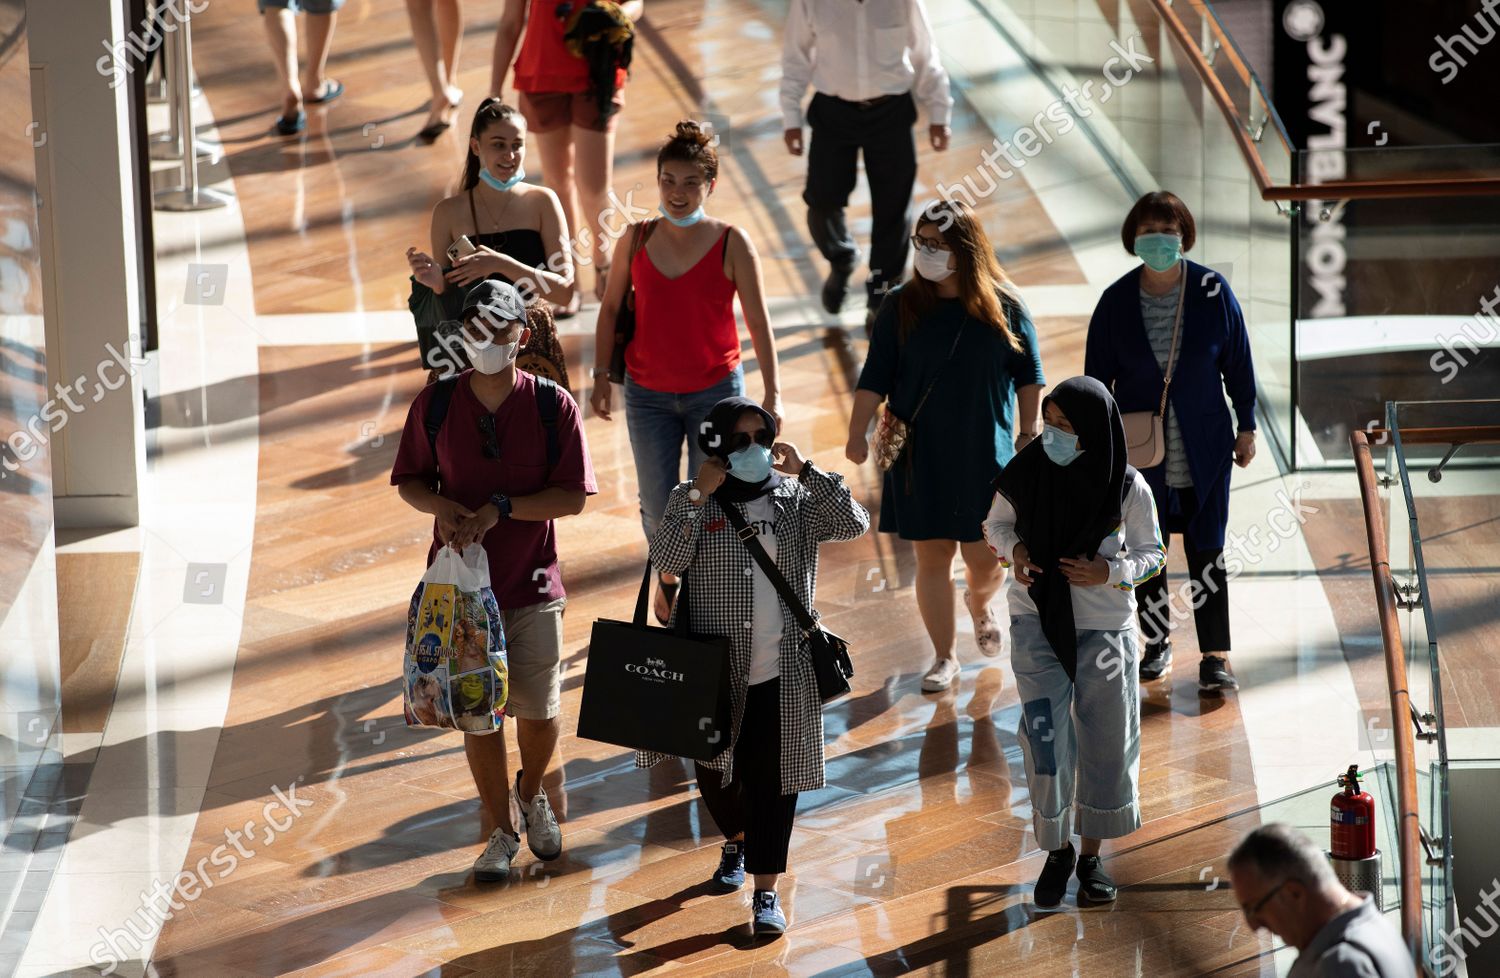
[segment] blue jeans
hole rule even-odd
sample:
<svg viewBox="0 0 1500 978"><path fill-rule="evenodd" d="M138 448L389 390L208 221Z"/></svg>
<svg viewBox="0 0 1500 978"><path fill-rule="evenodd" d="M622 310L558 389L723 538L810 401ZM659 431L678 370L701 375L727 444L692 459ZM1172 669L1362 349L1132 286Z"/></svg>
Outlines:
<svg viewBox="0 0 1500 978"><path fill-rule="evenodd" d="M1051 852L1067 845L1073 831L1075 809L1079 836L1109 840L1127 835L1141 827L1138 786L1139 758L1138 654L1134 629L1112 631L1077 629L1076 681L1070 679L1042 630L1039 615L1011 615L1011 660L1023 708L1021 740L1033 814L1033 828L1040 847Z"/></svg>
<svg viewBox="0 0 1500 978"><path fill-rule="evenodd" d="M627 426L635 462L643 530L648 541L652 539L661 521L671 490L682 481L682 448L685 437L688 445L688 478L694 477L706 457L697 444L700 426L713 406L726 397L743 395L745 389L743 367L738 365L725 379L705 390L683 394L662 393L639 385L627 374L624 386Z"/></svg>

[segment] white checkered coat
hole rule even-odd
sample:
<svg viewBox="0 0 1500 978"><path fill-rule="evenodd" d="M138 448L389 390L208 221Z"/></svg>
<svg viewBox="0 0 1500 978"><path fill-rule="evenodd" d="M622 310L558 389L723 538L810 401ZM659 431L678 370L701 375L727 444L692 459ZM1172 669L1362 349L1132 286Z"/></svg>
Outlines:
<svg viewBox="0 0 1500 978"><path fill-rule="evenodd" d="M687 496L692 483L682 483L672 491L661 525L650 545L650 561L662 572L683 576L692 632L731 638L732 727L728 748L706 766L723 771L726 787L732 778L732 760L742 721L751 659L755 560L737 536L715 497L696 507ZM851 495L841 476L808 466L802 478L785 478L771 494L776 511L777 567L806 606L813 609L819 543L856 539L869 529L869 514ZM783 794L817 789L825 784L822 707L809 655L801 645L800 627L781 601L784 633L780 646L781 788ZM636 761L641 768L654 764L668 755L638 751Z"/></svg>

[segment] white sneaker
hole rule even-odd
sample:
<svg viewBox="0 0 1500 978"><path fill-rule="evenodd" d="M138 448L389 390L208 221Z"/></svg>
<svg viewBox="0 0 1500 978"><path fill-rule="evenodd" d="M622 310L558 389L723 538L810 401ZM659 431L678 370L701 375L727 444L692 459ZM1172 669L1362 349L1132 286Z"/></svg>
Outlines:
<svg viewBox="0 0 1500 978"><path fill-rule="evenodd" d="M492 834L485 849L472 866L476 881L490 882L503 881L508 877L512 860L519 850L519 836L508 833L502 828L496 828Z"/></svg>
<svg viewBox="0 0 1500 978"><path fill-rule="evenodd" d="M924 677L922 681L922 692L940 692L948 689L959 674L960 668L955 657L940 658Z"/></svg>
<svg viewBox="0 0 1500 978"><path fill-rule="evenodd" d="M988 658L998 657L1003 649L1003 640L1000 626L991 608L987 606L982 617L973 617L976 643L981 654ZM966 592L965 598L967 604L968 596Z"/></svg>
<svg viewBox="0 0 1500 978"><path fill-rule="evenodd" d="M524 800L520 789L522 772L517 771L514 793L522 824L526 831L528 847L535 857L543 861L550 861L560 857L562 850L562 834L545 792L540 790L529 805Z"/></svg>

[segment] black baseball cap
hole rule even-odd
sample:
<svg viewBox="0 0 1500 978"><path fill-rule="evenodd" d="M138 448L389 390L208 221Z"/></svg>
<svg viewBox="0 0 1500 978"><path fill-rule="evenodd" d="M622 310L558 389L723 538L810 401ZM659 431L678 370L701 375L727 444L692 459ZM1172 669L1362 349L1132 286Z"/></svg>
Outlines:
<svg viewBox="0 0 1500 978"><path fill-rule="evenodd" d="M487 279L476 284L466 295L461 317L465 322L476 313L483 313L486 318L496 323L512 321L526 322L527 316L525 304L519 293L511 284L501 281Z"/></svg>

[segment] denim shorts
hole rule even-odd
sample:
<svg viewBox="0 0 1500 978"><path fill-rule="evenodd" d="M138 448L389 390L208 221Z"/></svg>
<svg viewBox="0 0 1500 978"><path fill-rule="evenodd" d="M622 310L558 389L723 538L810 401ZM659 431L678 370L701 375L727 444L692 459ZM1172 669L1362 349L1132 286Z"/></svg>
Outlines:
<svg viewBox="0 0 1500 978"><path fill-rule="evenodd" d="M303 13L318 15L326 15L335 13L343 6L344 0L257 0L258 12L263 13L272 9L286 9L294 14Z"/></svg>

